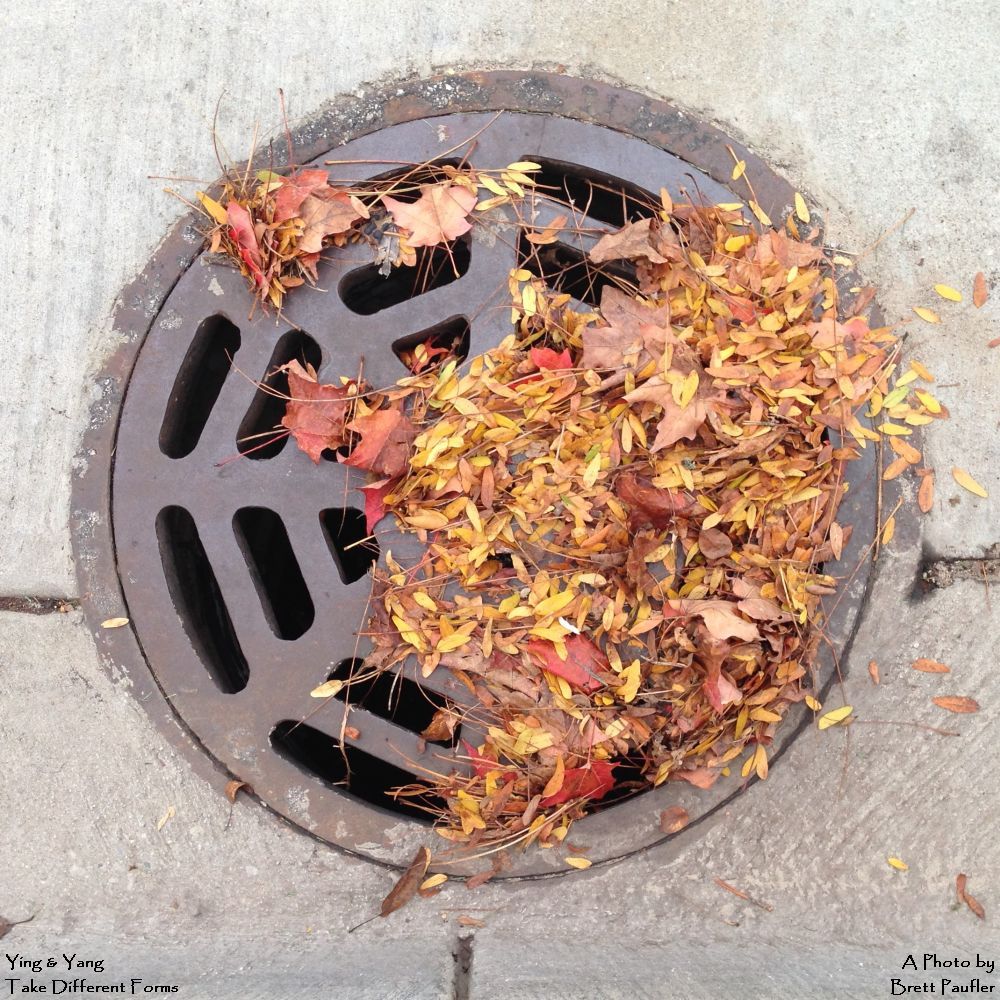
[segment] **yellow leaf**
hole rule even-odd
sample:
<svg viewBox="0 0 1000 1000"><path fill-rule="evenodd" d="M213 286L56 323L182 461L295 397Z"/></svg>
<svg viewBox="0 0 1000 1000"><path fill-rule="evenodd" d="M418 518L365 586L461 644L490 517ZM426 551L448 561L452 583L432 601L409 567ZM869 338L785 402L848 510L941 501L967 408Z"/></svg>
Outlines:
<svg viewBox="0 0 1000 1000"><path fill-rule="evenodd" d="M900 871L904 871L908 870L908 865L900 859L896 857L889 857L887 860L889 865L895 869Z"/></svg>
<svg viewBox="0 0 1000 1000"><path fill-rule="evenodd" d="M734 181L740 178L744 173L746 168L746 164L745 160L739 160L734 166L732 171L731 178Z"/></svg>
<svg viewBox="0 0 1000 1000"><path fill-rule="evenodd" d="M881 540L881 545L888 545L894 536L896 522L895 520L895 516L890 516L885 523L883 528Z"/></svg>
<svg viewBox="0 0 1000 1000"><path fill-rule="evenodd" d="M940 322L940 317L931 309L923 307L913 307L913 310L918 317L929 323L935 324Z"/></svg>
<svg viewBox="0 0 1000 1000"><path fill-rule="evenodd" d="M328 698L336 695L344 688L344 682L339 680L330 680L315 688L310 692L310 696L314 698Z"/></svg>
<svg viewBox="0 0 1000 1000"><path fill-rule="evenodd" d="M456 632L448 636L441 638L435 646L435 651L443 653L455 651L468 643L470 636Z"/></svg>
<svg viewBox="0 0 1000 1000"><path fill-rule="evenodd" d="M203 192L197 192L197 196L207 212L218 224L226 224L228 221L228 215L226 209L218 202L213 199Z"/></svg>
<svg viewBox="0 0 1000 1000"><path fill-rule="evenodd" d="M436 612L438 609L436 602L427 594L421 591L418 591L413 594L413 599L418 605L426 610Z"/></svg>
<svg viewBox="0 0 1000 1000"><path fill-rule="evenodd" d="M949 286L942 284L936 284L934 288L938 295L945 299L956 302L962 302L962 294L957 290Z"/></svg>
<svg viewBox="0 0 1000 1000"><path fill-rule="evenodd" d="M639 660L634 660L631 664L622 671L621 676L623 683L617 690L617 694L621 699L627 703L633 702L637 694L641 680L641 666Z"/></svg>
<svg viewBox="0 0 1000 1000"><path fill-rule="evenodd" d="M480 184L495 195L506 197L506 192L493 178L487 175L480 175L479 180Z"/></svg>
<svg viewBox="0 0 1000 1000"><path fill-rule="evenodd" d="M539 164L532 161L517 161L508 165L506 169L509 171L527 172L540 170L542 168Z"/></svg>
<svg viewBox="0 0 1000 1000"><path fill-rule="evenodd" d="M796 216L804 223L809 223L811 218L809 210L804 199L800 193L795 192L794 199Z"/></svg>
<svg viewBox="0 0 1000 1000"><path fill-rule="evenodd" d="M745 235L735 235L727 238L724 245L727 252L734 253L740 250L750 242L750 238Z"/></svg>
<svg viewBox="0 0 1000 1000"><path fill-rule="evenodd" d="M448 876L443 873L439 873L432 875L421 883L420 887L420 891L423 891L435 888L448 880Z"/></svg>
<svg viewBox="0 0 1000 1000"><path fill-rule="evenodd" d="M817 724L820 730L824 730L845 720L852 714L853 710L852 706L847 705L833 710L820 717Z"/></svg>
<svg viewBox="0 0 1000 1000"><path fill-rule="evenodd" d="M805 700L808 707L813 711L820 711L822 707L821 703L812 695L806 695Z"/></svg>
<svg viewBox="0 0 1000 1000"><path fill-rule="evenodd" d="M750 209L761 224L761 225L769 227L772 225L771 219L761 206L754 200L750 200L749 205Z"/></svg>
<svg viewBox="0 0 1000 1000"><path fill-rule="evenodd" d="M105 629L113 629L122 627L130 622L127 617L116 617L114 618L109 618L101 623L101 627Z"/></svg>
<svg viewBox="0 0 1000 1000"><path fill-rule="evenodd" d="M582 478L583 485L588 489L594 486L600 473L601 463L601 455L599 451L593 457L588 464Z"/></svg>
<svg viewBox="0 0 1000 1000"><path fill-rule="evenodd" d="M970 492L982 498L987 498L988 494L985 488L979 483L965 470L958 467L952 467L952 473L953 477L958 484Z"/></svg>
<svg viewBox="0 0 1000 1000"><path fill-rule="evenodd" d="M558 613L565 609L576 598L576 592L567 590L541 601L534 607L534 612L537 618L541 618Z"/></svg>
<svg viewBox="0 0 1000 1000"><path fill-rule="evenodd" d="M591 867L592 862L586 858L571 856L565 859L566 863L572 867L578 869L583 870Z"/></svg>
<svg viewBox="0 0 1000 1000"><path fill-rule="evenodd" d="M936 414L941 413L942 409L940 402L930 394L922 390L916 389L915 394L920 401L926 408L930 412Z"/></svg>

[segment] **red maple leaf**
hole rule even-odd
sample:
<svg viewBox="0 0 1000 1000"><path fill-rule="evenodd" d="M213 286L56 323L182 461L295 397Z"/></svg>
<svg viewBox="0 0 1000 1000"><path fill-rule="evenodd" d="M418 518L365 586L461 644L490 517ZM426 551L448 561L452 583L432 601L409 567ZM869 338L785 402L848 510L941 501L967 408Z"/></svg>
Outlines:
<svg viewBox="0 0 1000 1000"><path fill-rule="evenodd" d="M531 360L539 370L562 370L572 368L573 364L570 352L567 348L561 352L557 352L550 348L543 347L539 348L535 347L530 350Z"/></svg>
<svg viewBox="0 0 1000 1000"><path fill-rule="evenodd" d="M230 236L237 245L241 258L249 270L255 282L259 287L264 285L265 280L261 265L260 250L252 219L246 208L234 201L228 201L227 212Z"/></svg>
<svg viewBox="0 0 1000 1000"><path fill-rule="evenodd" d="M602 798L614 787L613 771L617 763L595 760L582 767L566 769L563 783L559 791L541 800L540 807L545 808L575 799L585 798L595 800Z"/></svg>
<svg viewBox="0 0 1000 1000"><path fill-rule="evenodd" d="M604 681L598 678L598 672L610 671L610 664L603 652L589 639L581 635L573 635L566 638L567 659L561 660L552 641L537 639L532 639L527 646L528 653L543 669L562 678L572 685L584 691L591 692L604 686Z"/></svg>
<svg viewBox="0 0 1000 1000"><path fill-rule="evenodd" d="M347 428L361 435L361 440L348 457L342 460L345 464L370 471L390 479L401 475L407 470L411 445L417 430L401 409L393 407L374 411L352 422Z"/></svg>
<svg viewBox="0 0 1000 1000"><path fill-rule="evenodd" d="M398 482L398 478L387 478L359 487L360 491L364 493L365 503L366 530L370 535L376 526L387 513L384 502L384 498Z"/></svg>
<svg viewBox="0 0 1000 1000"><path fill-rule="evenodd" d="M300 170L288 176L280 178L281 185L275 194L273 220L276 224L300 215L300 206L308 196L329 186L329 177L326 171L321 169Z"/></svg>
<svg viewBox="0 0 1000 1000"><path fill-rule="evenodd" d="M688 516L697 505L691 498L681 492L655 486L651 480L633 473L624 473L616 478L613 491L629 508L629 525L634 529L648 524L657 529L663 529L672 524L675 518Z"/></svg>
<svg viewBox="0 0 1000 1000"><path fill-rule="evenodd" d="M281 424L289 430L299 446L315 463L319 463L323 450L335 450L346 443L345 424L353 399L350 390L353 383L341 386L319 384L315 370L308 363L305 368L294 359L281 370L287 372L289 397Z"/></svg>

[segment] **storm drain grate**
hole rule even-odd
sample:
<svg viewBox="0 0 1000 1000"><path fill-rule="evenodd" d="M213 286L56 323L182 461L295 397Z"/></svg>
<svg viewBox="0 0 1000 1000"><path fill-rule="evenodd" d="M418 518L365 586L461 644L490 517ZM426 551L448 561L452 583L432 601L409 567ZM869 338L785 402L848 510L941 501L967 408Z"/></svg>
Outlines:
<svg viewBox="0 0 1000 1000"><path fill-rule="evenodd" d="M276 432L287 378L276 370L293 359L318 367L322 382L363 371L369 383L386 386L405 374L404 352L429 339L471 357L496 345L508 332L507 276L513 267L525 267L582 302L596 305L606 283L632 276L627 265L590 266L585 252L600 233L654 213L662 185L678 200L732 201L725 136L636 95L549 77L472 77L472 99L459 88L450 115L426 105L436 83L412 84L414 99L398 109L399 120L327 152L313 139L314 166L335 157L330 179L386 177L385 163L430 161L478 132L477 142L462 149L474 166L533 160L542 166L529 216L538 229L559 214L573 214L580 236L540 248L527 243L511 217L444 248L424 249L417 266L381 275L361 245L325 253L317 290L301 289L289 298L285 317L248 316L249 300L239 274L201 259L185 268L125 360L109 376L120 385L133 362L117 422L108 417L91 432L110 468L110 441L115 441L110 506L91 476L78 489L74 518L85 528L81 493L101 516L110 512L114 536L102 558L98 537L81 532L77 548L99 554L85 563L96 619L105 616L99 600L120 585L137 643L163 697L210 757L253 787L265 804L316 835L378 860L402 862L429 833L421 810L384 793L426 771L466 767L458 739L478 744L474 712L451 743L428 742L418 735L448 698L468 705L469 692L444 670L423 681L410 667L351 685L351 695L318 702L308 692L326 680L362 676L368 643L355 635L367 617L371 569L389 551L414 556L416 541L391 529L366 542L360 477L328 455L318 467ZM672 786L610 806L574 827L574 839L590 845L592 860L619 856L661 840L654 818L667 801L683 801L693 816L706 813L737 791L732 785L692 797ZM776 219L792 194L785 183L760 167L757 196ZM482 108L550 103L557 95L561 114L492 113ZM839 606L833 628L846 636L859 601L857 591ZM521 874L548 870L552 862L538 851L513 868ZM871 532L856 530L844 565L851 563ZM846 517L864 511L864 490L845 505ZM797 725L789 719L778 738L791 740Z"/></svg>

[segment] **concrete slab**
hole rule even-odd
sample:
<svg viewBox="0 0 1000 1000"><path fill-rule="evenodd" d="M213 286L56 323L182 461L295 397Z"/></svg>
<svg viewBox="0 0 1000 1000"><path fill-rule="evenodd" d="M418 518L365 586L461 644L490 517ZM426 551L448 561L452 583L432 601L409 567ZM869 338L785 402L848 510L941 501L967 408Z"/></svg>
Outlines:
<svg viewBox="0 0 1000 1000"><path fill-rule="evenodd" d="M975 556L997 539L1000 479L992 389L1000 353L984 346L1000 333L1000 289L983 310L936 301L931 286L941 280L968 293L977 269L1000 281L995 229L1000 136L986 121L1000 88L996 14L975 3L773 4L764 8L706 0L557 3L545 0L510 10L459 2L298 5L123 3L16 3L7 9L0 85L6 116L7 199L0 216L14 235L0 251L0 343L10 370L2 397L10 444L0 455L0 594L75 595L67 524L70 478L93 373L112 345L109 319L118 290L137 273L182 209L147 174L212 179L211 114L224 90L220 135L235 157L244 156L254 121L277 122L277 89L284 86L293 120L366 82L443 67L538 66L612 80L662 96L739 136L810 194L826 215L831 242L854 251L869 247L913 206L918 212L865 258L890 321L912 316L911 305L931 305L943 315L938 327L911 321L908 349L934 372L953 416L926 439L927 462L938 470L939 500L930 516L906 522L883 557L869 613L855 643L845 695L860 723L849 730L809 735L707 835L689 829L684 852L667 864L654 851L614 867L552 881L489 886L472 895L459 885L348 936L347 928L371 912L393 881L387 873L307 839L252 803L229 804L169 748L124 687L109 680L77 615L0 615L0 858L0 915L37 918L12 930L0 954L59 955L65 947L107 961L112 977L181 984L181 997L452 996L458 914L484 919L475 936L471 996L885 997L907 954L951 950L1000 961L995 930L1000 853L994 834L1000 752L993 737L1000 694L992 666L1000 596L969 580L917 600L911 596L923 551ZM948 717L928 703L936 693L972 694L985 706L978 716ZM952 903L959 870L989 910L986 924ZM980 501L948 482L952 465L967 467L991 492ZM949 662L954 673L943 680L907 669L920 654ZM764 910L717 887L718 876L774 908ZM881 664L883 685L874 689L864 671L871 657ZM956 729L961 737L938 736L911 723ZM890 854L909 862L908 872L889 869Z"/></svg>
<svg viewBox="0 0 1000 1000"><path fill-rule="evenodd" d="M327 3L318 9L211 2L181 9L156 0L139 5L97 0L83 9L72 3L22 4L10 15L0 82L7 99L7 158L23 166L8 177L8 204L31 214L26 227L9 207L1 218L20 235L3 249L2 344L11 372L4 393L11 447L0 454L5 531L0 536L0 592L64 595L74 592L67 526L69 477L89 390L88 378L110 347L109 318L118 290L138 272L183 205L162 194L160 175L210 180L216 172L209 136L213 110L222 96L218 133L236 159L246 154L255 121L270 135L279 121L277 90L284 87L293 121L367 81L450 67L562 65L571 73L613 79L671 100L743 137L823 206L834 243L862 251L914 206L915 216L867 258L866 271L880 285L888 319L912 318L911 305L934 302L933 283L944 280L968 291L976 270L1000 280L993 226L1000 204L992 168L1000 156L1000 137L983 118L1000 88L995 32L982 22L995 16L968 0L937 6L901 0L867 9L848 3L772 4L764 11L720 1L537 2L501 18L490 4ZM913 325L910 347L938 376L954 419L932 437L928 458L942 471L941 505L927 526L928 545L945 554L971 553L994 540L999 488L983 503L943 481L952 465L965 465L989 485L1000 486L991 456L990 388L1000 357L984 345L1000 333L1000 291L983 311L941 303L941 326ZM349 59L335 48L349 43Z"/></svg>

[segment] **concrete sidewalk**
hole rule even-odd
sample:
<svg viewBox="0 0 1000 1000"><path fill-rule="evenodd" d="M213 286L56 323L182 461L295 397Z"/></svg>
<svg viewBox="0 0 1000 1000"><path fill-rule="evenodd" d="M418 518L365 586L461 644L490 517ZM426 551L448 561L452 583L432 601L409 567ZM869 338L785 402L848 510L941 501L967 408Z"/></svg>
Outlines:
<svg viewBox="0 0 1000 1000"><path fill-rule="evenodd" d="M17 0L3 14L5 49L0 78L7 123L7 241L0 255L0 338L10 369L2 395L10 445L1 455L0 596L77 597L68 528L69 491L94 373L113 346L110 318L118 291L137 274L182 208L148 174L212 179L211 118L223 91L218 132L235 159L246 155L254 122L275 126L281 86L295 122L365 83L450 68L556 67L659 95L742 138L820 206L833 244L858 252L916 208L863 262L889 321L912 317L913 304L941 312L940 326L912 320L906 350L933 371L952 419L933 427L923 449L938 483L936 508L923 518L908 504L897 537L882 557L845 693L862 725L804 736L770 776L668 864L654 850L613 867L548 881L490 885L472 894L457 885L347 936L347 929L373 912L394 879L386 871L314 842L248 801L234 808L169 747L121 682L100 661L80 615L0 613L0 915L11 920L38 914L0 944L0 995L6 995L6 954L37 958L68 953L106 961L107 974L84 972L92 982L132 978L181 986L179 997L531 997L889 997L891 978L922 982L900 968L909 953L954 952L1000 962L1000 859L995 635L1000 624L1000 594L971 579L913 598L924 558L979 557L1000 538L1000 464L994 391L1000 354L985 345L1000 334L1000 250L996 238L1000 136L990 122L1000 91L1000 15L972 2L844 4L677 2L482 4L301 4L114 2L26 4ZM978 715L946 717L928 703L937 680L907 669L917 655L950 663L952 689L982 702ZM985 923L954 905L954 876L962 870L988 911ZM967 468L990 492L982 501L953 484L951 466ZM474 932L472 977L457 976L452 951ZM968 303L977 270L998 286L983 310ZM936 281L962 288L967 302L952 306L934 296ZM716 877L737 885L771 911L722 891ZM908 723L955 728L960 738L941 737ZM872 687L864 667L874 657L884 682ZM481 930L458 926L461 913L484 920ZM906 873L888 868L890 854L909 862Z"/></svg>

